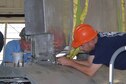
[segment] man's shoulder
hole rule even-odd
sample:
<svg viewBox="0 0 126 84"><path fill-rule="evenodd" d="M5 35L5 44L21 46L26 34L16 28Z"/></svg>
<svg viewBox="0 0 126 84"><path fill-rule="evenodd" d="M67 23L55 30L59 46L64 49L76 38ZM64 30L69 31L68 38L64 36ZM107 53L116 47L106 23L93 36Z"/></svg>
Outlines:
<svg viewBox="0 0 126 84"><path fill-rule="evenodd" d="M7 45L11 45L9 44L14 45L12 44L16 45L14 44L19 44L19 40L12 40L8 42Z"/></svg>
<svg viewBox="0 0 126 84"><path fill-rule="evenodd" d="M100 32L98 33L100 37L113 37L122 36L126 36L126 33L124 32Z"/></svg>

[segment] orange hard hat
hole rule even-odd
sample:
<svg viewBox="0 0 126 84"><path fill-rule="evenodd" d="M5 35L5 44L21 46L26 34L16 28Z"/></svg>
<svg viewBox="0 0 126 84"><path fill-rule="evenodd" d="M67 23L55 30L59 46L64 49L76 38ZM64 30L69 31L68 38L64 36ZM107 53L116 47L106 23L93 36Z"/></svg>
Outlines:
<svg viewBox="0 0 126 84"><path fill-rule="evenodd" d="M74 39L72 43L72 47L76 48L82 45L82 44L86 44L85 43L90 41L96 37L97 35L97 34L96 30L92 29L94 28L88 24L80 24L80 25L76 27L74 33L74 38L73 36Z"/></svg>

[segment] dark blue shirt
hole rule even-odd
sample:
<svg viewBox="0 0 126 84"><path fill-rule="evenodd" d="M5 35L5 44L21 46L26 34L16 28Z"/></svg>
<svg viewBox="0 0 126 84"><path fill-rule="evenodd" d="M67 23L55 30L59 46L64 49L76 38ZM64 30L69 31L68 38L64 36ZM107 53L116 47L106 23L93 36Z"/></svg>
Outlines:
<svg viewBox="0 0 126 84"><path fill-rule="evenodd" d="M103 32L105 33L100 32L98 35L98 41L94 50L90 52L92 53L89 54L95 55L95 57L93 61L94 64L101 64L109 66L110 60L114 52L119 48L123 46L126 46L126 33L122 33L110 32ZM126 69L126 51L123 52L119 54L119 57L118 55L115 61L114 66L116 69L122 69L120 70Z"/></svg>

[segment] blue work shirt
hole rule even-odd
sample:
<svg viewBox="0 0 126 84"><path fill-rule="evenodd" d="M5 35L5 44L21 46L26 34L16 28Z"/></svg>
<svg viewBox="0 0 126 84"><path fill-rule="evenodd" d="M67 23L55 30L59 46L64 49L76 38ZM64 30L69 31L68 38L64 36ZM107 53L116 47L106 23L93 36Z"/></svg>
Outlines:
<svg viewBox="0 0 126 84"><path fill-rule="evenodd" d="M5 47L4 55L3 60L3 62L13 62L13 60L12 53L15 52L23 52L20 46L20 41L18 40L13 40L9 42L8 42L6 46ZM24 53L24 62L26 63L30 61L31 59L30 60L31 54L32 53Z"/></svg>
<svg viewBox="0 0 126 84"><path fill-rule="evenodd" d="M109 66L110 61L113 54L117 49L123 46L126 46L126 33L122 33L110 32L103 32L105 33L100 32L98 35L98 41L95 47L96 48L89 53L95 56L95 57L93 61L94 64L102 64L108 66ZM118 55L120 56L117 56L117 57L114 64L114 68L123 70L126 69L126 51L123 52Z"/></svg>

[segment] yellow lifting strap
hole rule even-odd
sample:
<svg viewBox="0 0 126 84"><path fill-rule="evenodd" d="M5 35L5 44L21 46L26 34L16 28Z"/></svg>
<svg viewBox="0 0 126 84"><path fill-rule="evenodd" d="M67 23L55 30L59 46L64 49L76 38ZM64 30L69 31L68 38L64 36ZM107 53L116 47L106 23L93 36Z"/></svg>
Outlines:
<svg viewBox="0 0 126 84"><path fill-rule="evenodd" d="M121 0L121 4L122 12L122 29L124 33L126 30L126 24L125 11L125 0Z"/></svg>
<svg viewBox="0 0 126 84"><path fill-rule="evenodd" d="M86 0L85 4L85 8L84 8L80 17L81 23L84 23L88 10L88 6L89 0Z"/></svg>
<svg viewBox="0 0 126 84"><path fill-rule="evenodd" d="M79 19L80 24L84 23L84 21L86 17L88 10L88 6L89 0L86 0L85 3L85 7L82 12ZM79 53L80 49L79 47L77 48L72 48L67 56L68 58L72 59ZM78 23L76 21L76 27ZM79 6L81 4L76 4ZM79 10L78 8L77 10Z"/></svg>

